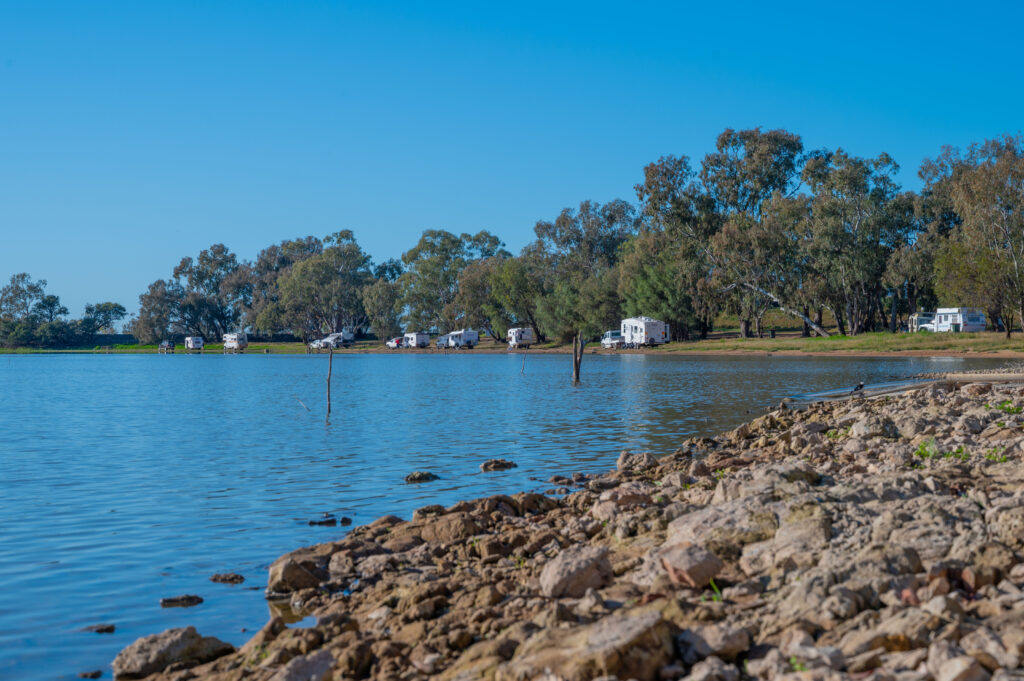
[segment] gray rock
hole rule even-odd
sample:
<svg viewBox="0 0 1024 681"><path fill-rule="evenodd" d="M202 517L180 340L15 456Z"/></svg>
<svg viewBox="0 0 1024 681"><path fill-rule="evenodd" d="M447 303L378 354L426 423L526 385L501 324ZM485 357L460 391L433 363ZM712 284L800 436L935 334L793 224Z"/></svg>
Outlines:
<svg viewBox="0 0 1024 681"><path fill-rule="evenodd" d="M405 482L410 484L430 482L438 480L440 477L433 473L425 471L417 471L406 475Z"/></svg>
<svg viewBox="0 0 1024 681"><path fill-rule="evenodd" d="M961 656L950 659L942 665L935 675L935 681L989 681L990 675L974 658L967 656Z"/></svg>
<svg viewBox="0 0 1024 681"><path fill-rule="evenodd" d="M869 415L858 421L851 426L850 436L854 438L863 439L869 439L878 437L891 438L899 437L899 431L890 418L873 415Z"/></svg>
<svg viewBox="0 0 1024 681"><path fill-rule="evenodd" d="M179 664L183 666L193 666L213 660L235 651L233 646L214 637L202 637L193 626L183 628L170 629L160 633L140 638L120 652L112 664L115 679L130 679L139 678L162 671L172 664Z"/></svg>
<svg viewBox="0 0 1024 681"><path fill-rule="evenodd" d="M613 571L607 556L607 549L601 547L577 546L562 551L544 567L540 577L541 593L550 598L564 597L581 598L589 588L599 589L609 584L613 578Z"/></svg>

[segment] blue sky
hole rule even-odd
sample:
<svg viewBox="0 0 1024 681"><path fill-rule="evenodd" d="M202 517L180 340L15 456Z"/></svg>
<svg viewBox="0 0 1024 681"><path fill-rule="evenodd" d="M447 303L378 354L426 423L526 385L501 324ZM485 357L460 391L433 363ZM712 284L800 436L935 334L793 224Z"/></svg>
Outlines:
<svg viewBox="0 0 1024 681"><path fill-rule="evenodd" d="M901 164L903 185L917 189L917 165L945 144L961 146L1023 127L1024 98L1018 30L1024 11L1018 3L681 3L565 3L113 2L0 2L0 279L22 270L45 280L77 317L87 301L115 300L134 310L147 283L167 276L180 258L222 241L244 259L283 239L350 229L376 259L400 256L426 228L495 232L515 251L531 240L533 224L585 199L633 198L643 165L666 153L700 159L723 128L782 127L802 135L806 148L841 147L861 156L887 151Z"/></svg>

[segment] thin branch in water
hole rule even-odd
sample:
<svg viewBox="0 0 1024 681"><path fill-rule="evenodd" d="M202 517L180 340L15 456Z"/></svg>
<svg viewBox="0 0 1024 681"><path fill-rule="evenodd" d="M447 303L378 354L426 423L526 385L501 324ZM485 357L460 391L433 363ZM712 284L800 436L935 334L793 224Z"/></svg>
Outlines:
<svg viewBox="0 0 1024 681"><path fill-rule="evenodd" d="M308 413L310 411L309 407L304 404L298 397L293 395L293 396L299 403L299 404L305 408Z"/></svg>

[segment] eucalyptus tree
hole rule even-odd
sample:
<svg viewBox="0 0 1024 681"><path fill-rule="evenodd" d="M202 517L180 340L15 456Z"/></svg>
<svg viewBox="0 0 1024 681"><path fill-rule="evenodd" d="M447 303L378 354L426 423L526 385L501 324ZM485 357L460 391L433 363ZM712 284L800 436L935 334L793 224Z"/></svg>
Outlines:
<svg viewBox="0 0 1024 681"><path fill-rule="evenodd" d="M53 322L62 317L67 315L69 311L68 308L62 305L58 296L50 294L45 294L32 306L31 314L43 322Z"/></svg>
<svg viewBox="0 0 1024 681"><path fill-rule="evenodd" d="M363 288L372 281L371 263L370 258L357 243L351 231L343 230L325 238L323 251L295 263L278 283L283 322L305 340L319 333L339 332L343 329L354 329L367 323L362 294Z"/></svg>
<svg viewBox="0 0 1024 681"><path fill-rule="evenodd" d="M377 338L382 342L401 333L400 318L400 290L396 282L383 277L380 277L365 285L360 291L360 295L370 328Z"/></svg>
<svg viewBox="0 0 1024 681"><path fill-rule="evenodd" d="M492 302L499 308L501 317L511 324L530 326L539 340L543 340L544 336L539 322L538 307L544 286L545 274L543 256L538 252L536 244L526 246L518 257L500 259L490 273L490 288Z"/></svg>
<svg viewBox="0 0 1024 681"><path fill-rule="evenodd" d="M540 299L537 313L546 334L573 342L573 383L578 385L583 351L587 342L609 326L617 326L621 315L618 294L618 272L615 267L620 247L637 232L639 224L635 209L626 201L614 200L604 205L589 201L582 202L576 211L566 207L553 222L541 221L535 225L536 242L535 250L542 259L546 268L545 290Z"/></svg>
<svg viewBox="0 0 1024 681"><path fill-rule="evenodd" d="M30 314L34 306L45 297L46 280L33 281L28 273L19 273L11 276L8 284L0 290L0 319L5 319L11 321L21 320Z"/></svg>
<svg viewBox="0 0 1024 681"><path fill-rule="evenodd" d="M466 233L458 235L442 230L426 230L416 245L401 256L406 271L398 278L401 285L406 327L412 329L427 329L436 328L443 333L455 328L459 320L458 310L454 303L458 291L459 277L464 268L473 260L509 255L500 239L485 230L473 235Z"/></svg>
<svg viewBox="0 0 1024 681"><path fill-rule="evenodd" d="M967 245L987 251L992 261L991 272L991 285L999 285L1008 291L1019 319L1024 320L1024 137L1008 135L971 146L964 154L951 151L946 152L952 169L948 180L953 205L962 222L957 228L956 238Z"/></svg>
<svg viewBox="0 0 1024 681"><path fill-rule="evenodd" d="M825 302L835 316L841 332L855 335L869 329L876 314L886 318L881 308L882 284L890 254L906 244L914 225L913 198L901 193L894 179L898 166L886 153L872 159L854 157L840 150L816 152L806 163L803 176L811 191L807 226L810 238L805 242L805 253L823 283Z"/></svg>
<svg viewBox="0 0 1024 681"><path fill-rule="evenodd" d="M307 236L302 238L281 241L260 251L254 263L244 265L244 269L239 269L250 278L252 289L251 300L244 313L244 325L270 334L283 330L286 325L283 318L283 309L280 303L279 283L282 277L288 274L295 264L323 252L323 241L317 237Z"/></svg>

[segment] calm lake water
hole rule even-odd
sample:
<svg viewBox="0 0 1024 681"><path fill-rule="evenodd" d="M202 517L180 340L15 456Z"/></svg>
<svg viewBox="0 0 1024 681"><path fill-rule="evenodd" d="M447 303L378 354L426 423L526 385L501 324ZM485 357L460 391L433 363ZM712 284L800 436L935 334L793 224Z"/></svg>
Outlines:
<svg viewBox="0 0 1024 681"><path fill-rule="evenodd" d="M329 512L364 524L386 513L408 517L416 507L505 492L548 489L551 474L609 470L623 447L669 454L687 436L725 431L788 395L887 380L919 372L999 366L999 360L861 359L857 358L585 356L580 387L569 385L570 357L547 355L520 355L339 355L334 357L334 414L328 424L323 417L327 356L0 356L0 656L0 679L73 679L78 672L101 669L107 679L115 653L140 636L194 623L201 633L241 644L269 618L263 594L267 566L285 551L343 536L344 528L310 527L307 522ZM187 593L202 595L206 602L190 609L161 609L158 599ZM508 472L482 474L478 464L493 456L514 459L520 466ZM424 485L404 485L403 476L414 470L433 470L442 480ZM228 571L244 574L247 582L236 587L209 582L210 574ZM117 625L112 636L81 631L97 622Z"/></svg>

